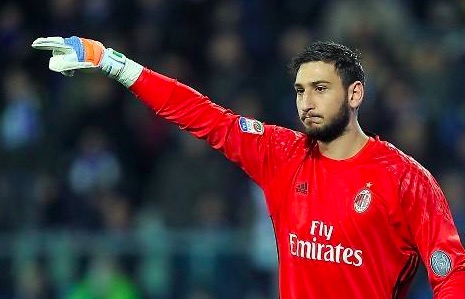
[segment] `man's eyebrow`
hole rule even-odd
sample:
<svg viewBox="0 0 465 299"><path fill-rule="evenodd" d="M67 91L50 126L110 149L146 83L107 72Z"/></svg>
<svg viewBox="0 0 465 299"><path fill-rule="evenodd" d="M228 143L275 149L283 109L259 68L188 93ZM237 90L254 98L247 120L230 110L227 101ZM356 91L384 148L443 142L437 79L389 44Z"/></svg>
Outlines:
<svg viewBox="0 0 465 299"><path fill-rule="evenodd" d="M331 84L331 82L330 81L322 80L316 80L318 81L313 81L309 82L309 85L314 86L324 83L327 84ZM294 85L296 87L301 87L304 85L301 83L296 82Z"/></svg>

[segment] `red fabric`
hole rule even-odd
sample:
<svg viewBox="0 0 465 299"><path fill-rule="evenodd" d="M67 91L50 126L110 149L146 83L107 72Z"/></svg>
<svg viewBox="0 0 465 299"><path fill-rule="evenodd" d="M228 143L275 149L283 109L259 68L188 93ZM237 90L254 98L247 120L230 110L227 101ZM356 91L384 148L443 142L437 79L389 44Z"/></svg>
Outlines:
<svg viewBox="0 0 465 299"><path fill-rule="evenodd" d="M433 177L411 158L377 137L371 138L365 147L353 158L342 161L332 160L321 155L314 143L301 133L277 126L265 125L262 135L259 126L255 130L245 124L245 119L213 103L207 98L189 87L146 69L131 88L135 95L149 106L160 116L203 139L243 169L265 192L267 204L274 226L279 255L279 285L280 299L325 298L405 298L407 287L422 259L426 267L436 299L465 298L465 253L460 241L445 198ZM443 258L431 263L433 252L442 253L433 256Z"/></svg>

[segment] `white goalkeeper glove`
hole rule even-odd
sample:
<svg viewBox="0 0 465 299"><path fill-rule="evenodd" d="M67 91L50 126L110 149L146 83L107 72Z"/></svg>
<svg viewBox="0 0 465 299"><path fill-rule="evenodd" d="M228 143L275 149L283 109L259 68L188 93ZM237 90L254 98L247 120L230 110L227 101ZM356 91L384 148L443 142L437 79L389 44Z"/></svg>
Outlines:
<svg viewBox="0 0 465 299"><path fill-rule="evenodd" d="M49 61L49 69L56 72L59 72L67 76L73 76L75 70L91 70L96 69L111 78L115 79L127 87L131 86L138 78L143 69L141 65L129 59L124 55L110 48L105 48L102 43L94 40L74 36L69 38L53 37L37 38L32 44L33 48L41 50L48 50L52 51L52 56Z"/></svg>

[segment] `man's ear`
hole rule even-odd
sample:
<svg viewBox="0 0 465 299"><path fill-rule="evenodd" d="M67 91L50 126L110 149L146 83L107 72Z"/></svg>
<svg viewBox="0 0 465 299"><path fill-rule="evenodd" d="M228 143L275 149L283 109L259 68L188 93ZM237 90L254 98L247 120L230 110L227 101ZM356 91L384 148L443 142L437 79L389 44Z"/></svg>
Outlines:
<svg viewBox="0 0 465 299"><path fill-rule="evenodd" d="M363 84L359 81L355 81L349 86L348 91L348 103L351 108L357 109L361 104L363 100L364 92L364 88Z"/></svg>

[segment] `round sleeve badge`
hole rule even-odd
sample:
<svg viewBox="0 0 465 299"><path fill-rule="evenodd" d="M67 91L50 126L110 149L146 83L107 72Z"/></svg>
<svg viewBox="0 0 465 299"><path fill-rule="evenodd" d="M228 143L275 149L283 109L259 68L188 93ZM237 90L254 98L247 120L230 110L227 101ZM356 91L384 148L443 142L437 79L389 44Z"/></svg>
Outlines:
<svg viewBox="0 0 465 299"><path fill-rule="evenodd" d="M433 273L441 277L445 276L450 272L452 268L452 264L451 259L446 253L440 250L437 250L432 253L430 260L431 266Z"/></svg>

